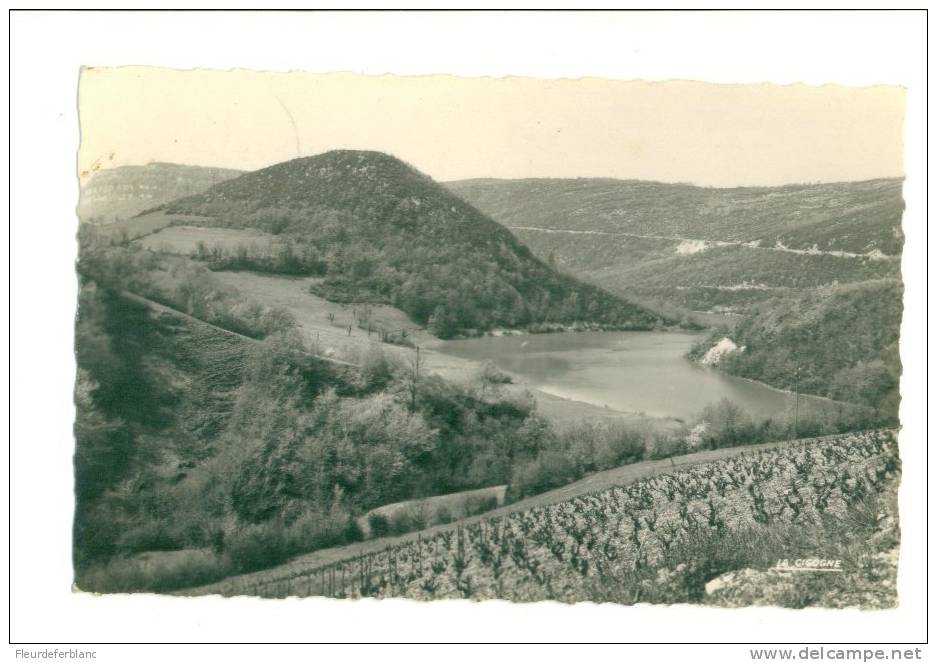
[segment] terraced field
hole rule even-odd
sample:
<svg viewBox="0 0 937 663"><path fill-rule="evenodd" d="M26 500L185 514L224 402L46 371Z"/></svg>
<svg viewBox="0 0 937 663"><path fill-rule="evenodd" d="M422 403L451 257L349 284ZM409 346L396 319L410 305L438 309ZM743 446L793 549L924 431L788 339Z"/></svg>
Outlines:
<svg viewBox="0 0 937 663"><path fill-rule="evenodd" d="M263 596L402 597L425 600L444 598L583 601L642 602L702 602L732 605L767 603L801 607L808 605L858 605L883 608L894 604L898 533L894 494L900 472L895 437L891 431L872 431L752 452L543 505L411 537L400 544L317 566L294 567L287 573L246 576L190 593L246 594ZM774 567L780 559L806 557L840 559L842 572L792 575Z"/></svg>

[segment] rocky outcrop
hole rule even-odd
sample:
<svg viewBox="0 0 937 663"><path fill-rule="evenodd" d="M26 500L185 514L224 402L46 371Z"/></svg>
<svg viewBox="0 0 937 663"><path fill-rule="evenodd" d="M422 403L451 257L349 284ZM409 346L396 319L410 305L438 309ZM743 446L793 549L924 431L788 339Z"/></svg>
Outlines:
<svg viewBox="0 0 937 663"><path fill-rule="evenodd" d="M896 582L898 558L898 547L867 556L854 568L846 568L842 573L830 573L807 570L795 572L772 569L762 570L747 568L728 572L710 580L705 586L705 603L725 607L737 607L763 605L793 607L813 606L831 608L861 607L867 609L890 608L896 606Z"/></svg>
<svg viewBox="0 0 937 663"><path fill-rule="evenodd" d="M203 192L214 184L228 180L240 175L240 171L165 163L152 163L142 166L126 166L98 171L82 184L78 213L82 222L106 224L132 217L143 211L181 197Z"/></svg>
<svg viewBox="0 0 937 663"><path fill-rule="evenodd" d="M705 352L699 359L700 364L708 366L716 366L728 355L735 352L744 352L745 346L739 346L728 337L724 337Z"/></svg>

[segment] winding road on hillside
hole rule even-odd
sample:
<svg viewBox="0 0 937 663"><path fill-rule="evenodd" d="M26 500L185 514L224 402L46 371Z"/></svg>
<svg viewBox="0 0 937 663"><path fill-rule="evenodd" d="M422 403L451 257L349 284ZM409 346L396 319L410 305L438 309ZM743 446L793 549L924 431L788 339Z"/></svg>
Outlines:
<svg viewBox="0 0 937 663"><path fill-rule="evenodd" d="M857 258L875 260L897 260L899 256L886 255L880 251L874 251L864 254L842 251L833 251L814 249L794 249L782 245L768 246L762 246L756 242L749 242L714 240L673 236L641 234L592 230L580 230L549 228L526 226L506 226L510 229L551 234L587 235L618 237L629 237L639 239L651 239L682 242L689 247L685 252L690 253L702 251L709 247L723 247L730 246L746 248L756 250L781 252L802 255L822 255L843 258Z"/></svg>

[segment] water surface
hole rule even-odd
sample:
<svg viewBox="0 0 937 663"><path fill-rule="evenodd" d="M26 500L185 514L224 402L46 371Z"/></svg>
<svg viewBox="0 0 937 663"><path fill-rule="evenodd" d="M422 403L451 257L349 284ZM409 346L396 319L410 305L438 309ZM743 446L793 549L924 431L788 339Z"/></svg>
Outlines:
<svg viewBox="0 0 937 663"><path fill-rule="evenodd" d="M673 332L581 332L480 338L444 342L438 349L443 352L478 361L490 360L501 369L516 374L531 386L554 395L627 412L641 412L653 416L689 419L707 405L725 397L738 404L756 418L778 415L793 405L793 396L761 384L725 375L687 360L684 355L701 336L697 333Z"/></svg>

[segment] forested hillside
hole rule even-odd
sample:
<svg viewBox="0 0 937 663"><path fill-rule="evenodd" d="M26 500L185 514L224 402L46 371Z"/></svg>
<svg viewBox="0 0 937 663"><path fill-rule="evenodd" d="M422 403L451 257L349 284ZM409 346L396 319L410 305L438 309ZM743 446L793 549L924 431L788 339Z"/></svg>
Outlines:
<svg viewBox="0 0 937 663"><path fill-rule="evenodd" d="M411 369L389 362L377 348L356 368L311 355L283 317L277 330L258 331L259 341L226 330L254 328L243 318L262 305L241 299L212 325L122 293L122 285L158 284L150 294L163 291L160 285L173 271L178 283L166 293L198 292L197 301L211 296L210 274L139 262L140 257L119 257L120 267L103 272L97 263L85 262L76 335L78 348L75 555L79 587L104 591L173 588L276 563L296 553L360 538L353 518L374 507L400 500L510 482L513 471L533 462L550 439L548 426L535 416L532 401L451 385L429 375L416 382ZM148 571L145 557L159 553L171 560L170 569ZM191 311L203 317L226 306L223 301ZM172 303L183 308L190 299L171 293ZM108 276L120 274L131 277L114 282Z"/></svg>
<svg viewBox="0 0 937 663"><path fill-rule="evenodd" d="M777 298L761 305L744 317L731 333L732 339L746 350L727 355L721 366L732 374L759 380L787 389L822 395L848 402L864 404L873 408L885 419L896 419L900 397L898 391L901 368L898 346L903 288L898 280L881 280L813 290L795 297ZM727 333L717 330L712 341ZM709 346L711 342L700 347L700 352Z"/></svg>
<svg viewBox="0 0 937 663"><path fill-rule="evenodd" d="M323 275L314 292L337 301L367 301L393 304L443 338L469 330L583 323L618 329L648 329L673 323L670 319L620 299L599 288L559 274L535 256L512 233L424 175L395 158L376 152L338 151L286 162L216 185L205 192L169 203L161 210L168 214L192 219L190 225L254 229L289 238L308 273Z"/></svg>

